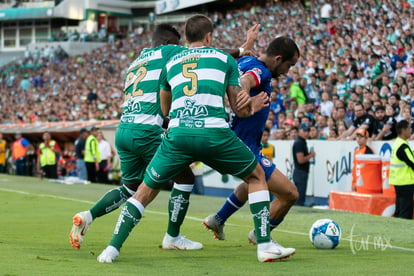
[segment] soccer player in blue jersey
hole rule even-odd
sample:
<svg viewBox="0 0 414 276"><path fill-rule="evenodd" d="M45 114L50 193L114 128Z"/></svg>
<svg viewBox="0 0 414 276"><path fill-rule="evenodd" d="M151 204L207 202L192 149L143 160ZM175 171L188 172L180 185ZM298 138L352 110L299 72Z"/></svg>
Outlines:
<svg viewBox="0 0 414 276"><path fill-rule="evenodd" d="M277 197L271 202L270 217L270 229L273 230L282 222L285 216L298 198L298 193L294 184L284 175L279 171L273 163L261 154L261 139L270 108L268 104L252 116L244 118L233 116L231 124L231 128L237 135L252 151L263 168L270 192ZM290 67L296 64L300 54L298 47L292 39L285 37L280 37L273 40L268 47L265 53L258 57L241 57L238 61L239 68L242 73L241 81L241 85L243 89L250 92L253 102L257 102L258 106L263 106L261 91L266 92L269 97L272 90L271 80L287 73ZM203 222L205 227L213 231L215 237L220 240L225 240L225 235L223 230L225 221L234 213L241 208L248 199L247 183L241 183L227 199L221 208L216 214L208 216ZM256 244L256 235L253 229L248 236L249 242ZM288 257L294 254L295 250L291 248L291 253Z"/></svg>

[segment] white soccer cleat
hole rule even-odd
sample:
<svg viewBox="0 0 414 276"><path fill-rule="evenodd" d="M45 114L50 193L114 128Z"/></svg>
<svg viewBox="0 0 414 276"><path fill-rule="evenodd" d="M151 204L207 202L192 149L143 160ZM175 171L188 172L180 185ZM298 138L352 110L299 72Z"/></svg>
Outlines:
<svg viewBox="0 0 414 276"><path fill-rule="evenodd" d="M103 263L111 263L119 256L119 252L115 247L111 246L107 246L97 258L98 262Z"/></svg>
<svg viewBox="0 0 414 276"><path fill-rule="evenodd" d="M219 240L225 240L224 225L219 224L215 217L215 215L209 215L211 216L206 217L202 223L205 227L206 228L212 231L215 238Z"/></svg>
<svg viewBox="0 0 414 276"><path fill-rule="evenodd" d="M73 224L72 228L69 235L70 239L70 242L73 248L78 249L80 249L82 243L87 230L88 230L89 226L92 222L92 217L89 211L85 211L78 213L72 218Z"/></svg>
<svg viewBox="0 0 414 276"><path fill-rule="evenodd" d="M257 245L257 241L255 233L255 230L254 229L250 231L248 235L248 242L253 245ZM277 244L278 243L271 238L270 241L273 242Z"/></svg>
<svg viewBox="0 0 414 276"><path fill-rule="evenodd" d="M162 242L162 247L163 249L172 250L199 250L203 248L203 246L201 243L192 241L180 235L176 237L171 237L170 235L166 234L165 235Z"/></svg>
<svg viewBox="0 0 414 276"><path fill-rule="evenodd" d="M256 245L257 243L256 235L255 234L255 230L251 230L248 235L248 242L252 244L252 245Z"/></svg>
<svg viewBox="0 0 414 276"><path fill-rule="evenodd" d="M269 242L269 243L263 246L258 247L257 257L258 257L259 262L273 262L277 260L280 260L288 258L296 253L294 248L285 248L282 246L278 244L273 242Z"/></svg>

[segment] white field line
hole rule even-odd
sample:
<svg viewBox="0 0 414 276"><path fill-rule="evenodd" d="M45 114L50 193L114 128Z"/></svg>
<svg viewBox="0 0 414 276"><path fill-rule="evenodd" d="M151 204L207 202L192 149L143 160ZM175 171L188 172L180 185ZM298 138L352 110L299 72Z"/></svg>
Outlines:
<svg viewBox="0 0 414 276"><path fill-rule="evenodd" d="M24 191L4 188L0 188L0 191L8 192L12 193L28 195L50 198L83 203L89 204L93 205L96 202L86 200L82 200L74 198L58 196L54 195L46 194L42 194L32 193ZM309 234L301 232L287 230L277 229L275 230L279 232L291 234L305 236L309 236ZM145 209L145 213L146 212L159 215L168 216L167 212L163 212L155 211L149 209ZM405 251L414 252L414 248L409 248L397 246L393 246L390 248ZM186 215L186 219L200 222L204 220L197 217L187 216ZM345 240L350 242L359 243L361 242L357 240L353 240L346 238L341 237L341 240ZM246 225L232 224L227 223L226 225L242 227ZM370 242L364 241L365 244L374 245L378 245L374 242Z"/></svg>

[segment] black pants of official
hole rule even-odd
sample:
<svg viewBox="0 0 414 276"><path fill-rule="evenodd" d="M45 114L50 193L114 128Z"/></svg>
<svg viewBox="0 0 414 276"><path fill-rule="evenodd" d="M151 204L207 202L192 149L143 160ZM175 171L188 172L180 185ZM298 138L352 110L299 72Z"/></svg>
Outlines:
<svg viewBox="0 0 414 276"><path fill-rule="evenodd" d="M97 181L100 183L109 183L108 174L108 170L107 165L108 167L108 161L106 160L101 160L100 164L99 162L99 166L100 170L97 173Z"/></svg>
<svg viewBox="0 0 414 276"><path fill-rule="evenodd" d="M293 181L298 190L299 196L296 202L295 201L295 205L301 206L305 206L306 194L308 178L308 172L302 170L296 169L294 169L293 174Z"/></svg>
<svg viewBox="0 0 414 276"><path fill-rule="evenodd" d="M93 182L97 182L97 174L96 167L94 162L85 162L86 167L87 171L88 181Z"/></svg>
<svg viewBox="0 0 414 276"><path fill-rule="evenodd" d="M395 217L403 218L408 219L413 219L413 210L414 184L410 185L398 186L394 186L396 193L396 208L394 216Z"/></svg>
<svg viewBox="0 0 414 276"><path fill-rule="evenodd" d="M56 179L58 178L57 171L57 166L56 164L54 165L48 165L41 167L43 173L43 177L50 179Z"/></svg>

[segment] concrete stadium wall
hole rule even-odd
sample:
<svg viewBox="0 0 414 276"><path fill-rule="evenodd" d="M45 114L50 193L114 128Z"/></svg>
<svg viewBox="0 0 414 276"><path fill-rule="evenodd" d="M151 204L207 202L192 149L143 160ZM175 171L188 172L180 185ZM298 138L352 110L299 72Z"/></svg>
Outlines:
<svg viewBox="0 0 414 276"><path fill-rule="evenodd" d="M53 46L55 49L59 46L63 48L68 55L72 56L77 55L81 55L86 53L90 53L93 50L104 46L107 43L97 42L72 42L66 41L64 42L39 42L35 44L30 44L29 46L29 50L34 50L36 46L39 49L45 48L46 46L49 47Z"/></svg>

